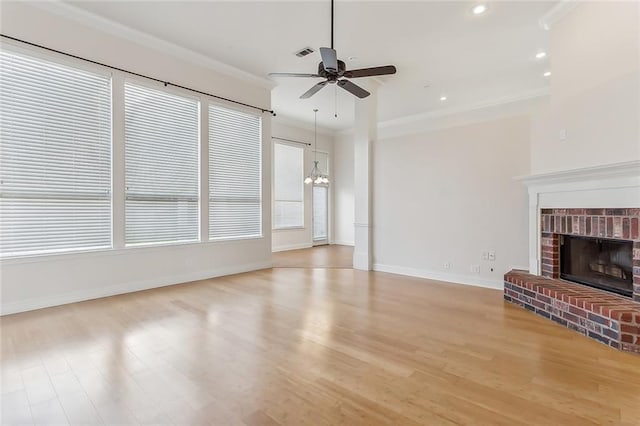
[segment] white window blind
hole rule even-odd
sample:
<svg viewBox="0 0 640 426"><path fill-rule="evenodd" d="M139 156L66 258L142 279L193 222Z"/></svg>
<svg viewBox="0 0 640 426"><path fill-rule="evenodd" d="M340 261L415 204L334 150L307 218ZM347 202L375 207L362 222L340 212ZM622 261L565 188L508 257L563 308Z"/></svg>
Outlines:
<svg viewBox="0 0 640 426"><path fill-rule="evenodd" d="M328 237L328 188L325 186L313 186L313 240L316 241L326 240Z"/></svg>
<svg viewBox="0 0 640 426"><path fill-rule="evenodd" d="M209 112L209 239L225 239L249 237L257 237L262 235L261 170L261 117L210 105Z"/></svg>
<svg viewBox="0 0 640 426"><path fill-rule="evenodd" d="M283 229L304 226L304 173L303 169L304 163L304 149L299 146L293 146L288 144L274 143L274 227L277 229Z"/></svg>
<svg viewBox="0 0 640 426"><path fill-rule="evenodd" d="M137 244L164 243L199 240L199 104L197 100L127 82L125 86L125 145L126 167L126 194L125 213L126 221L125 240L128 245Z"/></svg>
<svg viewBox="0 0 640 426"><path fill-rule="evenodd" d="M111 247L111 82L110 77L7 51L0 51L0 256L12 256Z"/></svg>

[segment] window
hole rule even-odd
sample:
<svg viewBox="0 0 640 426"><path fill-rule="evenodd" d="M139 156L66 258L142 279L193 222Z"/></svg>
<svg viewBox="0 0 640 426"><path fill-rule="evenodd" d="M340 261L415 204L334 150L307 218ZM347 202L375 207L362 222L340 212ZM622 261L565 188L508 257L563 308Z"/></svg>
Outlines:
<svg viewBox="0 0 640 426"><path fill-rule="evenodd" d="M66 251L106 248L111 247L111 81L110 77L7 51L0 51L0 255L9 256L39 254Z"/></svg>
<svg viewBox="0 0 640 426"><path fill-rule="evenodd" d="M284 229L304 226L304 173L303 169L304 161L304 150L302 147L279 143L274 143L274 229Z"/></svg>
<svg viewBox="0 0 640 426"><path fill-rule="evenodd" d="M321 173L325 175L329 176L329 157L328 153L319 151L314 151L313 153L314 157L314 161L318 161L318 167Z"/></svg>
<svg viewBox="0 0 640 426"><path fill-rule="evenodd" d="M261 117L210 105L209 112L209 239L224 239L262 236L261 178Z"/></svg>
<svg viewBox="0 0 640 426"><path fill-rule="evenodd" d="M125 239L127 245L199 240L199 103L196 99L188 98L130 83L125 83L125 162L126 166Z"/></svg>

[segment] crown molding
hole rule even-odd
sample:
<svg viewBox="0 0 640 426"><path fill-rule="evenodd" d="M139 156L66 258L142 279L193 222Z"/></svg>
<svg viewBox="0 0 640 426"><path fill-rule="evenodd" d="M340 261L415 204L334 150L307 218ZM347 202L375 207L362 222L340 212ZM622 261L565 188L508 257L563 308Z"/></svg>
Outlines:
<svg viewBox="0 0 640 426"><path fill-rule="evenodd" d="M550 30L555 24L568 14L580 4L581 0L562 0L554 6L540 18L539 23L540 27L546 30Z"/></svg>
<svg viewBox="0 0 640 426"><path fill-rule="evenodd" d="M162 52L227 76L239 79L271 90L276 84L272 81L216 60L202 54L119 23L59 0L51 1L33 2L29 4L50 13L65 17L112 35L131 41L154 50Z"/></svg>
<svg viewBox="0 0 640 426"><path fill-rule="evenodd" d="M446 118L451 116L505 106L516 103L531 101L548 96L549 92L549 88L545 88L522 92L517 95L509 96L473 104L459 105L461 106L435 110L423 113L415 114L384 121L378 123L379 139L432 130L431 128L420 128L422 124L433 122L433 120ZM352 133L354 129L350 128L342 130L336 132L336 136L341 135L348 135Z"/></svg>
<svg viewBox="0 0 640 426"><path fill-rule="evenodd" d="M435 110L426 112L383 121L378 124L378 129L385 129L391 127L396 127L432 119L478 110L499 106L516 102L524 101L549 95L549 88L526 91L516 95L503 97L472 104L468 104Z"/></svg>

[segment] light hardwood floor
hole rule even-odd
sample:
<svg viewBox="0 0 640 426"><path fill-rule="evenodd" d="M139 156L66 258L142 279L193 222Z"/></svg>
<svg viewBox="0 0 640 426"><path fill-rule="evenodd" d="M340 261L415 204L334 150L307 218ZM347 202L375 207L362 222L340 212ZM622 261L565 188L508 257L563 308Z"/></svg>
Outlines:
<svg viewBox="0 0 640 426"><path fill-rule="evenodd" d="M413 424L551 425L640 424L640 357L616 351L504 302L500 291L440 283L388 274L340 269L277 268L2 317L2 423L216 424L221 425L343 425Z"/></svg>
<svg viewBox="0 0 640 426"><path fill-rule="evenodd" d="M324 245L311 248L273 253L273 267L280 267L315 268L352 268L353 262L353 247L341 245Z"/></svg>

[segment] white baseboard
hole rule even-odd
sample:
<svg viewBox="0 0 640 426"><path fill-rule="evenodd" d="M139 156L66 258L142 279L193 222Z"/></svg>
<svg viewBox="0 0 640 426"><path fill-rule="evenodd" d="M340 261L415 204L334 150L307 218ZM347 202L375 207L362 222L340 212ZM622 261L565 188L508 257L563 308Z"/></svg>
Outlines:
<svg viewBox="0 0 640 426"><path fill-rule="evenodd" d="M332 241L331 244L349 246L354 246L354 241L338 240L334 240L336 241Z"/></svg>
<svg viewBox="0 0 640 426"><path fill-rule="evenodd" d="M0 304L0 315L5 315L45 308L94 299L145 290L223 276L269 268L272 268L272 261L217 268L210 270L178 275L157 279L118 284L113 286L76 291L50 297L32 298L24 300Z"/></svg>
<svg viewBox="0 0 640 426"><path fill-rule="evenodd" d="M496 280L483 278L472 276L460 275L435 271L399 266L375 263L373 266L374 271L384 272L408 276L448 282L487 288L501 290L505 287L502 279Z"/></svg>
<svg viewBox="0 0 640 426"><path fill-rule="evenodd" d="M293 244L274 247L272 248L272 252L279 252L293 250L301 249L310 248L312 247L312 243L299 243L297 244Z"/></svg>

